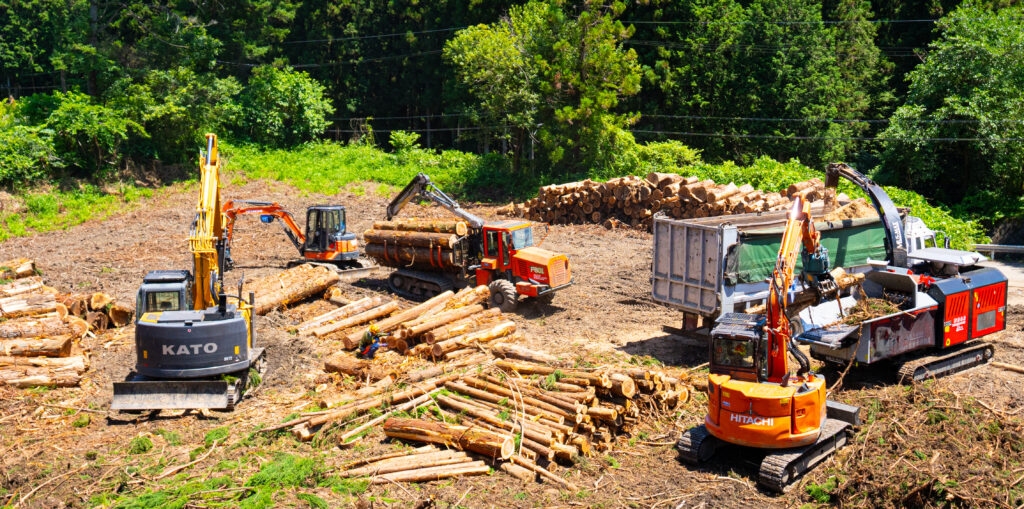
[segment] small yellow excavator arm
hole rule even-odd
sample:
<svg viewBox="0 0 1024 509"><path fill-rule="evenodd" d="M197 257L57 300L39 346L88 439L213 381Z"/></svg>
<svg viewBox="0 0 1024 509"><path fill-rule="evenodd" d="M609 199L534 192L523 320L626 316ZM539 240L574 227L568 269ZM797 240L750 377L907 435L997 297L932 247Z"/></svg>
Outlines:
<svg viewBox="0 0 1024 509"><path fill-rule="evenodd" d="M194 266L193 305L194 309L203 309L217 304L213 285L218 279L218 242L222 239L225 220L222 212L219 175L220 165L216 134L206 134L207 150L200 158L200 194L189 238L189 247L193 257Z"/></svg>

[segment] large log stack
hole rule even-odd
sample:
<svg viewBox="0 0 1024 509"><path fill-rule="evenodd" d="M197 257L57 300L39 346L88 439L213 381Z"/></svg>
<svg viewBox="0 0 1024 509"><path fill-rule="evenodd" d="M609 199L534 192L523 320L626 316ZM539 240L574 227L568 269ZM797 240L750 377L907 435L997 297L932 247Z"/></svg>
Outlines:
<svg viewBox="0 0 1024 509"><path fill-rule="evenodd" d="M19 259L0 263L0 273L3 277L0 287L0 384L18 387L49 386L77 386L89 365L89 359L77 343L92 328L91 321L84 317L90 313L98 317L94 320L105 328L110 322L110 313L116 304L108 295L100 293L75 299L45 285L32 260ZM75 313L69 312L69 300L74 300ZM128 322L132 313L128 308ZM89 303L95 297L95 305Z"/></svg>
<svg viewBox="0 0 1024 509"><path fill-rule="evenodd" d="M589 180L541 187L537 197L518 205L514 204L504 212L554 224L575 224L592 223L603 224L609 228L621 226L649 229L652 223L652 216L660 211L673 218L695 218L785 209L793 196L799 195L812 202L826 199L824 183L816 178L794 184L781 193L756 190L751 185L717 184L710 179L702 180L695 176L685 177L677 174L651 172L645 178L630 176L612 179L602 183Z"/></svg>
<svg viewBox="0 0 1024 509"><path fill-rule="evenodd" d="M580 455L589 456L610 451L619 437L630 437L643 419L674 411L689 399L691 387L686 376L675 377L658 368L610 367L599 369L575 369L564 367L562 362L533 362L538 359L553 359L549 354L509 345L493 345L492 352L508 356L499 360L484 352L449 364L446 371L429 370L404 375L402 390L386 393L392 382L366 387L370 391L330 410L306 413L291 421L264 429L268 431L288 428L301 440L311 440L315 434L325 435L331 429L346 430L335 436L343 448L355 444L372 427L382 425L385 436L412 442L443 445L458 450L442 452L432 446L357 461L345 466L342 475L349 477L401 474L389 477L394 481L425 481L460 475L473 475L480 472L473 455L517 477L533 479L537 476L560 485L568 481L551 473L552 462L571 463ZM402 413L433 415L431 420L395 418ZM430 409L432 413L414 412L416 408ZM365 422L366 413L377 416Z"/></svg>
<svg viewBox="0 0 1024 509"><path fill-rule="evenodd" d="M431 269L456 272L461 269L462 257L459 250L462 239L470 233L468 224L458 220L443 220L410 218L374 222L373 227L363 233L365 255L383 266Z"/></svg>
<svg viewBox="0 0 1024 509"><path fill-rule="evenodd" d="M315 296L323 295L326 290L336 284L340 279L338 273L331 269L321 265L303 264L284 271L258 279L250 283L245 287L245 291L255 293L254 312L263 316L273 310L297 303Z"/></svg>

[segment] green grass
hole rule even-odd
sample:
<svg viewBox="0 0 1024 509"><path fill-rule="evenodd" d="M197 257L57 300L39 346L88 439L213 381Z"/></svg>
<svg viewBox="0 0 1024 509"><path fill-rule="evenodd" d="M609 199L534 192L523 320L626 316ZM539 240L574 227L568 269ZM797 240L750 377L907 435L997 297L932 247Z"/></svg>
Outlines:
<svg viewBox="0 0 1024 509"><path fill-rule="evenodd" d="M0 241L15 237L19 237L54 230L66 229L92 219L103 219L126 208L130 203L153 196L153 190L127 185L121 185L117 193L107 193L94 185L86 185L79 189L67 191L61 190L35 191L17 194L16 197L24 202L24 209L16 213L0 214Z"/></svg>
<svg viewBox="0 0 1024 509"><path fill-rule="evenodd" d="M145 436L141 436L130 440L128 452L133 455L146 453L154 447L151 439Z"/></svg>
<svg viewBox="0 0 1024 509"><path fill-rule="evenodd" d="M91 423L91 419L90 415L86 413L82 413L72 422L72 426L78 428L87 427Z"/></svg>

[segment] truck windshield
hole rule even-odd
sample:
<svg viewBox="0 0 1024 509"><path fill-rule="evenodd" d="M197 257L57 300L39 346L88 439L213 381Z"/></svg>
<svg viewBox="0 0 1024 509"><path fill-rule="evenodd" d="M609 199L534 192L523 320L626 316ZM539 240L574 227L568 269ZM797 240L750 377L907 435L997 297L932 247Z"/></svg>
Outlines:
<svg viewBox="0 0 1024 509"><path fill-rule="evenodd" d="M515 249L521 249L532 246L534 245L533 228L529 227L511 231L513 245Z"/></svg>
<svg viewBox="0 0 1024 509"><path fill-rule="evenodd" d="M713 350L713 362L715 365L740 368L752 368L754 365L754 342L751 340L743 340L719 337L714 339Z"/></svg>
<svg viewBox="0 0 1024 509"><path fill-rule="evenodd" d="M176 311L180 310L179 301L179 292L167 291L165 292L157 292L147 293L146 298L146 309L148 312L161 311Z"/></svg>

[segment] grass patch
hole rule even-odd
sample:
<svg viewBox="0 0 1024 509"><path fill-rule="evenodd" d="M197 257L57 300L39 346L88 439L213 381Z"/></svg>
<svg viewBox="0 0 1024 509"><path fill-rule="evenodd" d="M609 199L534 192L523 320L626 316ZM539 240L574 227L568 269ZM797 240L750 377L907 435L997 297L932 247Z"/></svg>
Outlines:
<svg viewBox="0 0 1024 509"><path fill-rule="evenodd" d="M15 196L24 202L24 209L14 213L0 214L0 241L15 237L19 237L48 231L66 229L92 219L102 219L126 209L128 204L153 196L153 190L129 185L121 185L116 193L108 193L94 185L85 185L78 189L66 191L57 189L20 193Z"/></svg>
<svg viewBox="0 0 1024 509"><path fill-rule="evenodd" d="M274 460L264 466L246 482L245 486L278 488L287 487L295 487L303 485L308 481L317 481L320 473L316 463L313 459L289 454L280 453L275 456Z"/></svg>
<svg viewBox="0 0 1024 509"><path fill-rule="evenodd" d="M72 423L72 427L79 428L87 427L91 422L91 418L89 414L83 413L76 418Z"/></svg>
<svg viewBox="0 0 1024 509"><path fill-rule="evenodd" d="M154 447L151 439L145 436L140 436L131 440L129 444L128 452L134 455L146 453Z"/></svg>
<svg viewBox="0 0 1024 509"><path fill-rule="evenodd" d="M180 434L178 433L161 428L154 431L154 434L161 436L169 445L174 446L180 445L182 443Z"/></svg>
<svg viewBox="0 0 1024 509"><path fill-rule="evenodd" d="M222 441L230 435L230 431L228 427L219 427L212 430L205 435L204 440L206 447L211 447L214 442Z"/></svg>

